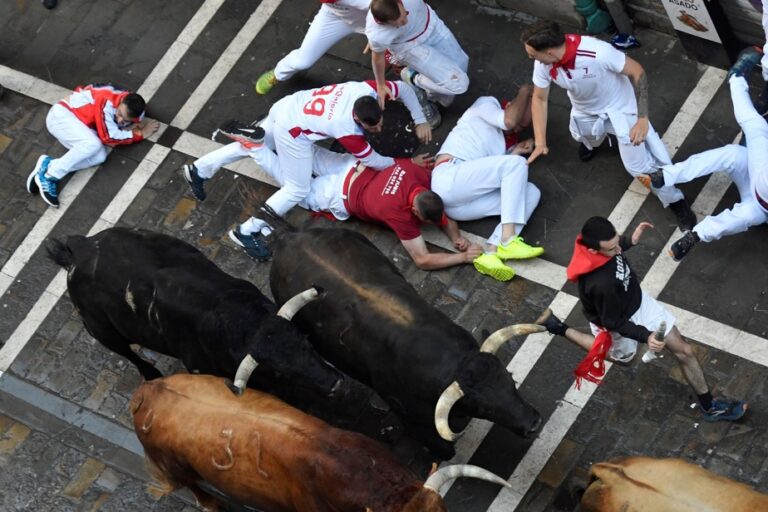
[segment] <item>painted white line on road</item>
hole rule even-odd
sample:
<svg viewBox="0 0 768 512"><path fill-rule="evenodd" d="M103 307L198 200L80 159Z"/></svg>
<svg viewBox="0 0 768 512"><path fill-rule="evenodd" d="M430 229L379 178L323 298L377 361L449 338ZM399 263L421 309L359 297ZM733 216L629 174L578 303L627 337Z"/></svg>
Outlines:
<svg viewBox="0 0 768 512"><path fill-rule="evenodd" d="M187 24L137 91L147 102L153 97L172 71L180 61L203 30L213 17L224 2L224 0L206 0Z"/></svg>
<svg viewBox="0 0 768 512"><path fill-rule="evenodd" d="M217 61L195 90L190 98L177 114L170 125L186 130L229 73L239 59L283 0L262 0L258 7L221 55Z"/></svg>
<svg viewBox="0 0 768 512"><path fill-rule="evenodd" d="M56 210L49 208L37 222L20 246L16 249L0 272L0 297L7 290L36 249L48 235L66 210L71 205L93 175L96 168L78 171L62 191L62 205ZM37 329L55 303L50 303L52 297L59 298L65 287L59 272L55 278L0 350L0 375L9 368L11 364ZM49 104L54 104L70 94L69 90L4 66L0 66L0 82L8 89L31 97ZM188 38L191 33L200 33L206 16L212 16L211 7L221 7L221 2L205 3L206 12L205 16L194 16L176 39ZM170 71L169 67L176 58L181 59L177 47L172 45L172 57L162 57L149 76L152 77L167 76ZM158 155L164 152L163 158L169 152L169 148L162 148L155 145L148 153L144 160L154 164L153 171L162 160ZM108 206L106 212L116 211L122 206L126 207L133 201L120 192L128 186L134 195L138 193L130 184L135 179L133 175L113 201L119 200L126 204L116 207ZM190 39L183 39L185 52L191 43ZM149 140L156 141L165 126ZM157 87L153 86L148 89L150 95L157 91ZM134 174L142 168L143 160ZM49 293L53 288L58 294Z"/></svg>
<svg viewBox="0 0 768 512"><path fill-rule="evenodd" d="M62 190L61 199L61 206L57 208L47 208L24 239L12 254L0 271L1 276L0 285L0 296L2 296L12 284L34 253L43 242L53 228L67 211L74 199L82 190L94 174L96 167L92 167L78 172L72 177L66 187Z"/></svg>
<svg viewBox="0 0 768 512"><path fill-rule="evenodd" d="M63 269L59 271L25 318L16 328L0 351L0 375L7 370L34 334L66 290L66 273ZM103 229L114 225L149 179L171 149L156 144L139 165L124 185L103 212L99 220L89 232L87 236L92 236Z"/></svg>

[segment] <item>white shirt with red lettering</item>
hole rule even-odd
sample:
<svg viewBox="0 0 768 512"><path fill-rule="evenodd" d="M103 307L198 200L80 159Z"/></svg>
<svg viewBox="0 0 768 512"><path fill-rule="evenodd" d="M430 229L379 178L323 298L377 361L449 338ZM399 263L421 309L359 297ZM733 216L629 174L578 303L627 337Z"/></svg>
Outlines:
<svg viewBox="0 0 768 512"><path fill-rule="evenodd" d="M432 8L422 0L402 0L402 5L408 13L407 24L401 27L397 27L376 21L370 11L367 13L365 33L367 37L372 51L380 53L388 49L396 53L404 51L418 44L420 39L425 40L434 29L435 24L430 22L437 16Z"/></svg>
<svg viewBox="0 0 768 512"><path fill-rule="evenodd" d="M552 65L542 63L538 60L534 62L533 81L534 85L540 88L548 88L552 81L566 89L574 110L588 114L598 115L612 110L628 114L637 113L637 108L635 92L629 77L621 73L627 60L625 54L606 43L592 37L582 36L576 55L574 69L566 70L562 68L557 69L556 79L552 79L550 72Z"/></svg>
<svg viewBox="0 0 768 512"><path fill-rule="evenodd" d="M369 167L381 169L394 164L394 160L377 153L366 140L363 128L353 118L353 107L356 100L363 96L378 97L374 81L348 82L295 93L274 104L276 129L286 130L294 138L299 138L312 142L332 138L336 139L347 151ZM399 81L387 81L387 85L392 93L392 99L401 99L410 112L416 124L423 124L426 120L414 91L409 85Z"/></svg>

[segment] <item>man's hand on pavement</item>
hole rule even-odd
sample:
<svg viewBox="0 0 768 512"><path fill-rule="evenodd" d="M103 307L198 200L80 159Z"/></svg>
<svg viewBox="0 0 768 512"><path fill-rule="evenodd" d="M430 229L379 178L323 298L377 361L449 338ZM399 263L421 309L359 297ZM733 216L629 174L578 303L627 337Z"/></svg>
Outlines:
<svg viewBox="0 0 768 512"><path fill-rule="evenodd" d="M146 120L140 127L143 138L147 138L154 134L159 129L160 125L159 121L155 120Z"/></svg>
<svg viewBox="0 0 768 512"><path fill-rule="evenodd" d="M548 154L548 147L545 145L536 145L533 150L527 161L529 165L534 161L540 156Z"/></svg>
<svg viewBox="0 0 768 512"><path fill-rule="evenodd" d="M474 261L478 257L483 254L483 249L481 245L475 244L471 244L463 253L465 256L465 262L470 263Z"/></svg>

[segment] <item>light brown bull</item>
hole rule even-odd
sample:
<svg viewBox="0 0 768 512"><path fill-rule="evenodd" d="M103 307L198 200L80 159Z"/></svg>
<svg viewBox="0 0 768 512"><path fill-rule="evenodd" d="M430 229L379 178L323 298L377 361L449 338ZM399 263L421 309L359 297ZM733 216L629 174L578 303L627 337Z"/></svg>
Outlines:
<svg viewBox="0 0 768 512"><path fill-rule="evenodd" d="M590 471L592 482L581 499L582 512L749 512L768 511L768 496L761 494L744 484L735 482L680 459L656 459L644 457L630 457L607 462L593 464Z"/></svg>
<svg viewBox="0 0 768 512"><path fill-rule="evenodd" d="M266 394L251 390L238 397L231 392L224 379L210 376L183 374L143 383L134 394L131 405L136 432L145 450L153 475L162 485L161 492L166 493L180 487L189 487L201 504L209 510L217 510L221 503L198 486L203 479L237 502L259 508L267 512L442 512L446 509L438 491L443 483L460 476L471 476L506 485L503 479L475 466L450 466L435 473L423 484L411 470L396 461L383 445L362 435L334 428Z"/></svg>

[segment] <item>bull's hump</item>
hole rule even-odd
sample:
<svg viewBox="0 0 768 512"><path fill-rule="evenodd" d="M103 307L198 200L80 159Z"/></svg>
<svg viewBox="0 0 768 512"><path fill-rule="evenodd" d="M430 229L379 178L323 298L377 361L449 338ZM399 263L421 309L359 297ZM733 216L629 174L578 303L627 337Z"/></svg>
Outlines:
<svg viewBox="0 0 768 512"><path fill-rule="evenodd" d="M385 288L357 282L340 267L337 260L326 258L319 254L308 252L307 256L317 265L325 271L338 283L344 288L348 289L350 293L366 303L373 311L390 321L402 326L411 326L414 321L414 315L408 304Z"/></svg>

